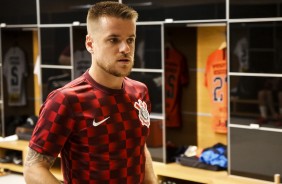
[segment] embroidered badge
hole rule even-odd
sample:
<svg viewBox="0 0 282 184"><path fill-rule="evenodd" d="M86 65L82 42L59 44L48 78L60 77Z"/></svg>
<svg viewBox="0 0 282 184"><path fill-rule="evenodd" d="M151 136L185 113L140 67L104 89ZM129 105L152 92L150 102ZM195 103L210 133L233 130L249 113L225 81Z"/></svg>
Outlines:
<svg viewBox="0 0 282 184"><path fill-rule="evenodd" d="M143 100L142 102L139 98L138 103L136 102L134 103L134 107L139 111L139 115L138 115L140 120L142 124L143 125L147 126L149 129L150 124L150 120L149 113L147 109L147 105Z"/></svg>

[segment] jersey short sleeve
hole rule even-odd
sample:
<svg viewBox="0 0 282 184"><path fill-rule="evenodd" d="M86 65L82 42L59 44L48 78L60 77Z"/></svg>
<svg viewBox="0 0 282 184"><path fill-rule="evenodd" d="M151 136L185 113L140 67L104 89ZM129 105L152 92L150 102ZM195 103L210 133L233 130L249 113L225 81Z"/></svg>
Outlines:
<svg viewBox="0 0 282 184"><path fill-rule="evenodd" d="M60 152L73 128L74 122L72 118L72 114L68 106L68 102L65 96L59 91L55 91L50 94L45 102L41 108L40 115L38 120L37 125L34 130L32 138L29 145L31 148L40 153L45 154L56 157Z"/></svg>
<svg viewBox="0 0 282 184"><path fill-rule="evenodd" d="M143 183L145 174L145 165L146 159L144 151L147 138L149 133L151 105L146 85L140 82L125 77L122 89L114 89L108 88L98 83L91 77L87 71L81 76L62 87L56 90L50 94L41 109L38 122L33 133L29 146L36 151L40 153L50 155L55 157L60 153L65 184L86 183L130 183L139 184Z"/></svg>

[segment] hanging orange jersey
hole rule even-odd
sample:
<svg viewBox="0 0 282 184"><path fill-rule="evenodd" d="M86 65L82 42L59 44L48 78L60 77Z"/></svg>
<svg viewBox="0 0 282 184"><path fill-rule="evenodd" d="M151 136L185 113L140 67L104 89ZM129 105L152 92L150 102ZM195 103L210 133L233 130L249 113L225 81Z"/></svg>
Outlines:
<svg viewBox="0 0 282 184"><path fill-rule="evenodd" d="M212 115L215 132L222 133L226 133L227 111L227 96L228 98L227 89L227 70L226 53L226 49L222 49L224 50L217 50L210 54L207 60L205 74L205 86L207 87L211 103L211 113Z"/></svg>
<svg viewBox="0 0 282 184"><path fill-rule="evenodd" d="M165 91L166 95L165 97L166 122L166 126L169 127L180 127L181 125L181 96L182 86L187 85L188 85L189 81L188 68L187 62L184 56L174 48L166 48L165 59Z"/></svg>

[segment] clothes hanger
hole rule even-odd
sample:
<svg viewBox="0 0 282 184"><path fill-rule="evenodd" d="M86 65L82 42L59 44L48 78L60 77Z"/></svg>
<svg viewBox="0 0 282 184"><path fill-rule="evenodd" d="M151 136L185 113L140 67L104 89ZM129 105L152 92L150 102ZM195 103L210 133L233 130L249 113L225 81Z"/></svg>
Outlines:
<svg viewBox="0 0 282 184"><path fill-rule="evenodd" d="M165 44L165 48L171 49L174 48L172 43L170 42L172 41L166 41Z"/></svg>
<svg viewBox="0 0 282 184"><path fill-rule="evenodd" d="M222 50L226 48L227 47L227 43L225 41L221 43L218 49L218 50Z"/></svg>

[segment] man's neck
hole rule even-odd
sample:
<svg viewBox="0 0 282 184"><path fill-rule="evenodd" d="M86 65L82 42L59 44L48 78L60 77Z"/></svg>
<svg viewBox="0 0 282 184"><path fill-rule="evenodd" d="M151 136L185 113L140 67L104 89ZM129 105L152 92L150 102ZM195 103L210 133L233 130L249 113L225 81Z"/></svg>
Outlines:
<svg viewBox="0 0 282 184"><path fill-rule="evenodd" d="M124 77L117 77L105 72L106 71L102 71L96 72L95 73L94 68L91 67L89 70L89 75L98 83L106 87L113 89L121 89L123 83Z"/></svg>

